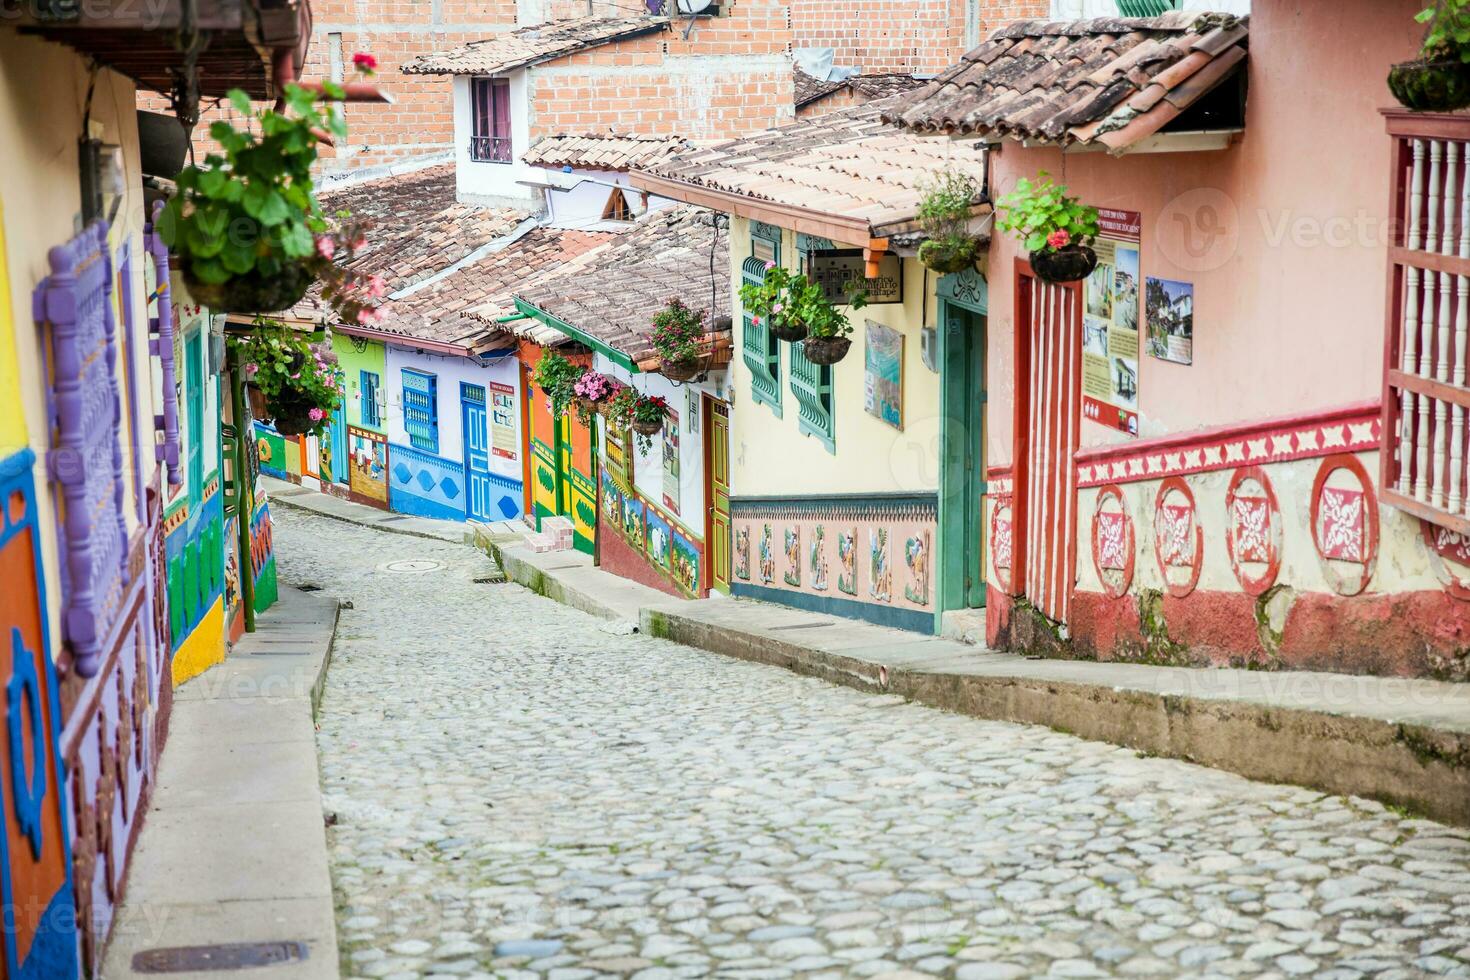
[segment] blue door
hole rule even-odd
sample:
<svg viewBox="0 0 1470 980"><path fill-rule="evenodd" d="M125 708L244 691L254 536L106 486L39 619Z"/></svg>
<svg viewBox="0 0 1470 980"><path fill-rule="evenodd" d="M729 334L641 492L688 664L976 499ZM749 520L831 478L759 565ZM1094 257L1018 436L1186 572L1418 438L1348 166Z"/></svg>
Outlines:
<svg viewBox="0 0 1470 980"><path fill-rule="evenodd" d="M489 471L489 446L485 389L481 386L462 383L461 390L465 476L468 490L467 509L469 520L491 521L491 485Z"/></svg>
<svg viewBox="0 0 1470 980"><path fill-rule="evenodd" d="M345 403L340 403L331 416L329 437L331 444L332 479L336 482L345 485L349 483L349 464L346 435L347 415Z"/></svg>

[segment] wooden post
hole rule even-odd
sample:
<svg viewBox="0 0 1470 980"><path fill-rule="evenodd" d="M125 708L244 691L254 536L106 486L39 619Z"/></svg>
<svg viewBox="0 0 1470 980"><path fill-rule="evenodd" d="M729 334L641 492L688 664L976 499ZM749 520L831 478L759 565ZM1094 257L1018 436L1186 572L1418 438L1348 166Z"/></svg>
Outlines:
<svg viewBox="0 0 1470 980"><path fill-rule="evenodd" d="M253 633L256 629L254 603L254 577L251 526L253 515L253 482L250 471L248 446L253 438L253 423L247 418L242 380L234 351L227 354L227 369L229 378L232 418L237 431L234 466L237 489L239 572L242 607L246 632Z"/></svg>

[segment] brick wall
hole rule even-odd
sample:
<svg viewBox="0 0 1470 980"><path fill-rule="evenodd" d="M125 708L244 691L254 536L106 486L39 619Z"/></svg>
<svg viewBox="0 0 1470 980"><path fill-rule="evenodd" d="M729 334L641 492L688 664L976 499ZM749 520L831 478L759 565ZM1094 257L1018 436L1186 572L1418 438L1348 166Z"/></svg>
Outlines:
<svg viewBox="0 0 1470 980"><path fill-rule="evenodd" d="M793 43L796 48L834 48L834 63L839 66L857 66L867 73L896 72L934 74L954 63L974 43L998 27L1017 19L1049 16L1049 0L861 0L842 4L833 0L790 0Z"/></svg>
<svg viewBox="0 0 1470 980"><path fill-rule="evenodd" d="M554 133L616 130L649 133L678 133L697 139L732 137L790 120L793 114L788 4L783 0L726 0L722 16L698 20L688 41L682 37L687 21L679 21L671 32L616 42L531 70L531 139Z"/></svg>

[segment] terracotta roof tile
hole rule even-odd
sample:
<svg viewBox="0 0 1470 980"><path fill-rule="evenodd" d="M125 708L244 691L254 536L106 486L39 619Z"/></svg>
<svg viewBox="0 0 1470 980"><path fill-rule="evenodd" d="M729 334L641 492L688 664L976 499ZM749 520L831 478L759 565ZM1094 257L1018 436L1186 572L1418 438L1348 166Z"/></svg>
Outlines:
<svg viewBox="0 0 1470 980"><path fill-rule="evenodd" d="M882 113L885 120L917 133L942 132L953 135L994 135L1061 144L1096 141L1117 152L1149 136L1232 74L1245 57L1248 40L1248 19L1224 14L1174 11L1154 18L1105 18L1067 22L1022 21L997 30L984 44L963 56L960 62L918 90L900 98Z"/></svg>
<svg viewBox="0 0 1470 980"><path fill-rule="evenodd" d="M527 26L472 42L454 49L422 55L406 64L401 70L406 74L489 75L551 60L618 40L662 31L668 23L667 19L648 16L621 18L577 18Z"/></svg>
<svg viewBox="0 0 1470 980"><path fill-rule="evenodd" d="M848 108L711 146L638 170L673 181L843 217L867 219L874 235L913 221L924 180L949 167L960 167L981 178L985 171L985 148L978 143L907 133L884 124L880 116L893 104L891 99Z"/></svg>
<svg viewBox="0 0 1470 980"><path fill-rule="evenodd" d="M644 166L692 149L696 144L680 136L660 136L635 134L589 133L551 135L540 138L526 150L522 157L524 163L545 167L570 166L574 168L624 172L633 166Z"/></svg>
<svg viewBox="0 0 1470 980"><path fill-rule="evenodd" d="M727 230L711 228L712 211L681 205L651 213L617 239L564 264L558 272L515 290L515 296L638 361L653 353L649 337L653 316L675 295L695 310L707 312L707 323L730 312L730 277ZM524 335L533 324L508 329Z"/></svg>
<svg viewBox="0 0 1470 980"><path fill-rule="evenodd" d="M849 89L866 101L880 99L910 91L923 85L925 81L907 74L893 73L858 74L842 80L822 80L806 73L798 67L794 67L794 105L799 109L835 93Z"/></svg>
<svg viewBox="0 0 1470 980"><path fill-rule="evenodd" d="M495 317L514 312L511 293L556 272L572 259L620 237L616 234L537 227L499 249L381 307L379 320L372 328L410 338L473 346L476 340L492 330L491 324Z"/></svg>

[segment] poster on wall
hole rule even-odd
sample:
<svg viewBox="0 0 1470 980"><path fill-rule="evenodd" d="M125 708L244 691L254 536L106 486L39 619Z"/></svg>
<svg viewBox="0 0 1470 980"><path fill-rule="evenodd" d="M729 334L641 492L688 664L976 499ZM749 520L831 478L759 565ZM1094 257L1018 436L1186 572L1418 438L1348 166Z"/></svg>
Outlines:
<svg viewBox="0 0 1470 980"><path fill-rule="evenodd" d="M512 460L516 459L518 454L518 442L515 424L515 390L510 386L490 381L488 385L491 398L491 450L493 455Z"/></svg>
<svg viewBox="0 0 1470 980"><path fill-rule="evenodd" d="M1084 283L1082 377L1083 417L1133 435L1138 433L1137 401L1139 344L1141 215L1137 212L1099 209L1100 234L1093 246L1099 258L1096 268Z"/></svg>
<svg viewBox="0 0 1470 980"><path fill-rule="evenodd" d="M901 431L903 427L903 362L904 336L900 331L869 319L866 324L865 353L865 411Z"/></svg>
<svg viewBox="0 0 1470 980"><path fill-rule="evenodd" d="M662 452L663 484L662 501L677 517L680 511L680 469L679 446L679 414L671 408L667 414L663 429Z"/></svg>
<svg viewBox="0 0 1470 980"><path fill-rule="evenodd" d="M1148 353L1157 359L1185 365L1192 364L1193 283L1147 277L1145 291Z"/></svg>

